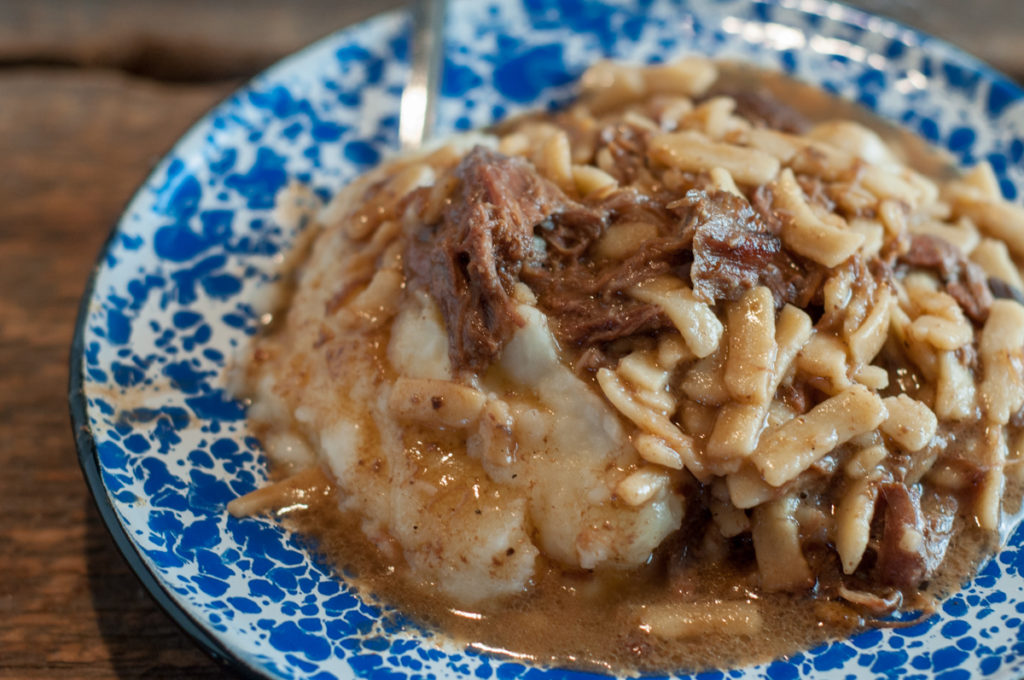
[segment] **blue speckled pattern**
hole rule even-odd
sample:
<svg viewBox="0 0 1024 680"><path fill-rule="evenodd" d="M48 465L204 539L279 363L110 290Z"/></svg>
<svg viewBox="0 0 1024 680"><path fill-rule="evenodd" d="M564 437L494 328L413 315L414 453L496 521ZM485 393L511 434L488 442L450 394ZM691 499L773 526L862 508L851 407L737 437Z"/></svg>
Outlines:
<svg viewBox="0 0 1024 680"><path fill-rule="evenodd" d="M247 432L243 407L225 391L225 371L259 324L255 303L293 237L270 218L275 193L293 179L311 184L325 196L396 148L397 102L408 65L407 17L391 13L332 36L269 70L201 120L154 172L127 209L104 255L80 323L74 371L82 374L85 404L79 415L92 433L102 480L100 505L108 503L157 583L236 663L273 678L391 677L565 678L590 677L569 671L535 669L468 651L381 618L379 606L360 600L286 532L269 520L229 518L226 502L259 486L266 475L258 444ZM864 104L952 151L963 163L988 158L1011 200L1024 191L1024 93L988 68L947 45L897 25L821 0L628 0L611 5L589 0L454 0L450 16L439 124L443 132L473 128L528 108L556 105L572 96L574 80L589 62L607 56L637 61L665 60L690 52L742 59L783 70ZM875 630L767 665L740 671L702 673L697 678L832 678L891 677L954 680L978 677L1018 678L1024 673L1024 532L1017 530L1006 549L930 620L902 630Z"/></svg>

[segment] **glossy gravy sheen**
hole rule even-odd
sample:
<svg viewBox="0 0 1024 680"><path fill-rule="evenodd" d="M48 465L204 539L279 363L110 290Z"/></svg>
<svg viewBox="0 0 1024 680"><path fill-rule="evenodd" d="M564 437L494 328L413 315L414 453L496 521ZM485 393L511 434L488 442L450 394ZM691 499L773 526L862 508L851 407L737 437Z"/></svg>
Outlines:
<svg viewBox="0 0 1024 680"><path fill-rule="evenodd" d="M444 631L457 642L483 651L548 665L573 667L597 671L678 671L733 667L787 656L870 627L850 609L815 600L814 595L759 594L766 635L739 636L711 633L695 638L664 641L644 633L637 624L637 603L669 602L692 597L694 591L732 601L757 589L755 565L726 565L712 573L697 573L691 590L671 583L664 556L657 556L646 568L632 572L568 572L540 557L535 586L529 593L465 611L440 596L432 596L430 587L414 581L406 565L388 563L360 531L358 518L341 513L331 494L306 508L291 511L284 522L292 529L312 539L311 548L322 555L366 595L394 605L407 618L428 629ZM960 515L958 531L942 569L943 579L932 581L925 593L939 600L959 590L975 571L979 554L986 555L994 548L978 531L964 530L970 519Z"/></svg>

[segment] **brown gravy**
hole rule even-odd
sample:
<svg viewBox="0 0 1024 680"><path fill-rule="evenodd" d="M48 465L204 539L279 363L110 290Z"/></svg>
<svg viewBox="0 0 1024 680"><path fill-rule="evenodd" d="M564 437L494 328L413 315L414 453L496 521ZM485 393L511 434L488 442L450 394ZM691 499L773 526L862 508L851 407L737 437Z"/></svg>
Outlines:
<svg viewBox="0 0 1024 680"><path fill-rule="evenodd" d="M389 564L361 532L358 518L342 513L330 494L305 509L291 510L285 520L289 527L313 540L312 547L364 593L396 607L411 620L428 629L442 631L457 642L482 651L545 665L577 668L595 671L675 671L733 667L784 657L872 626L847 606L816 599L813 591L805 594L757 593L756 564L723 564L713 573L698 573L693 591L671 582L664 556L657 556L645 568L632 572L570 572L540 558L534 587L529 593L467 609L457 607L416 580L404 564ZM712 633L689 639L662 641L638 629L637 603L655 604L690 598L695 592L704 597L734 600L746 596L759 598L767 635L739 636ZM979 555L988 555L994 546L982 533L970 530L970 516L958 516L959 529L941 571L942 578L929 583L922 605L930 598L941 599L959 590L975 571ZM1006 503L1017 503L1007 494Z"/></svg>

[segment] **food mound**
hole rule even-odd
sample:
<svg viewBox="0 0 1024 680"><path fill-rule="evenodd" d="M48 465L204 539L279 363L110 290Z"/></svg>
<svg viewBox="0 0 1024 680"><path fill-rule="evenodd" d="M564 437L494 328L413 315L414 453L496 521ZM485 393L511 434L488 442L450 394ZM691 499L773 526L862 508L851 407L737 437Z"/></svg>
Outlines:
<svg viewBox="0 0 1024 680"><path fill-rule="evenodd" d="M257 339L245 376L251 420L282 482L235 502L231 511L244 515L292 503L305 492L328 489L385 561L421 590L462 609L526 597L539 581L605 579L631 596L615 600L629 649L700 636L755 636L782 603L796 603L829 625L856 625L903 607L928 608L928 584L942 577L955 535L979 550L955 560L977 561L985 537L998 531L1007 476L1017 474L1024 433L1024 286L1013 257L1024 255L1024 211L1003 201L993 172L986 164L944 181L913 170L881 134L851 119L810 123L786 105L749 89L727 90L711 61L694 58L644 69L600 62L584 74L580 101L564 111L518 118L493 132L456 138L438 149L390 161L337 194L308 229L287 305L270 331Z"/></svg>

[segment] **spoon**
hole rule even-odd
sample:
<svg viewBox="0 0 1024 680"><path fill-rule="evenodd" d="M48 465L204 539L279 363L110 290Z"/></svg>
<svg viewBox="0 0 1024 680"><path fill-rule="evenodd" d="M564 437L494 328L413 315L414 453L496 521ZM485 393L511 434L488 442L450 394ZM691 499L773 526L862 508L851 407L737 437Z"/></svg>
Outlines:
<svg viewBox="0 0 1024 680"><path fill-rule="evenodd" d="M435 113L434 109L440 86L444 42L443 38L446 0L416 0L412 11L413 28L410 75L401 97L399 123L399 140L403 151L411 151L419 148L429 139L434 123Z"/></svg>

